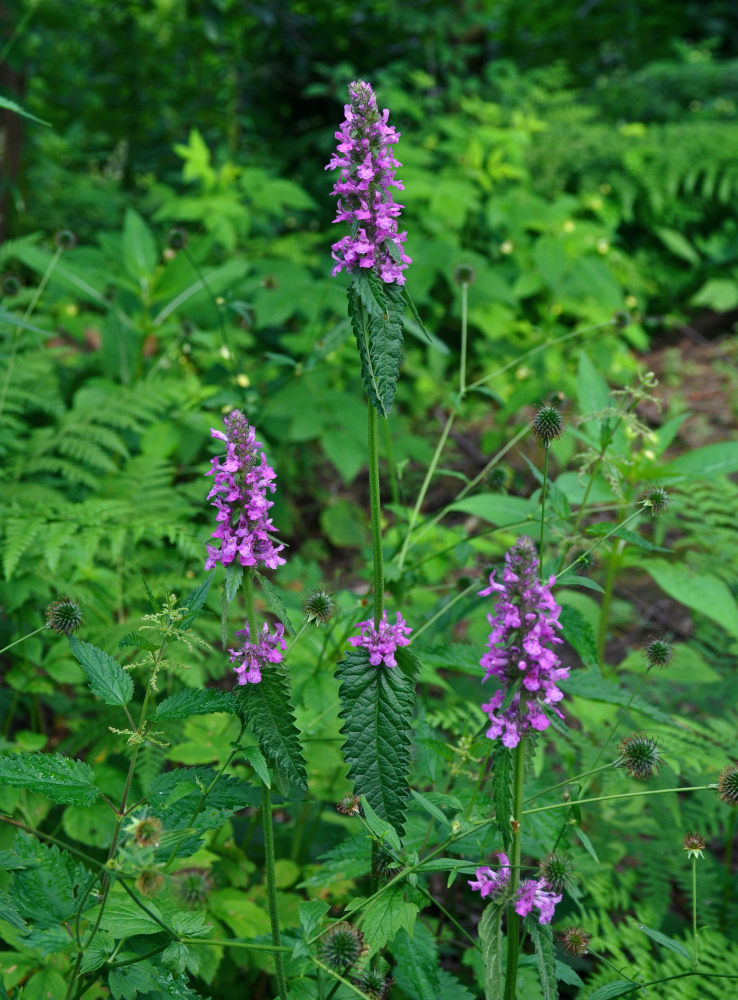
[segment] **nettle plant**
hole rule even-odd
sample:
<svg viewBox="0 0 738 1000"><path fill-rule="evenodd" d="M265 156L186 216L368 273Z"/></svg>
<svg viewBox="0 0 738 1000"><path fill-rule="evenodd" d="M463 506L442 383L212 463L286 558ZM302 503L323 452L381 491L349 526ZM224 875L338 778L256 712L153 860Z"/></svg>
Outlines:
<svg viewBox="0 0 738 1000"><path fill-rule="evenodd" d="M422 513L452 427L473 392L486 389L495 372L467 382L466 305L474 271L461 268L462 330L459 382L446 423L413 507L382 507L379 428L389 417L399 376L404 317L423 327L405 287L405 233L398 230L396 133L366 82L352 83L335 154L337 218L351 229L333 245L334 272L349 272L348 307L367 397L372 584L366 620L322 587L305 594L300 629L292 625L291 594L274 583L289 555L270 516L277 475L244 412L233 408L211 435L226 447L210 466L216 526L204 560L209 574L185 596L150 597L151 613L120 644L136 656L123 662L77 636L84 623L79 603L65 595L50 606L44 628L65 636L98 706L105 733L88 739L88 761L33 748L27 731L0 756L0 819L4 827L0 925L8 949L0 954L0 998L195 998L211 984L228 990L248 976L261 995L287 1000L407 997L411 1000L553 998L584 986L577 970L598 968L608 979L587 995L594 1000L639 994L661 982L738 978L702 956L696 881L707 838L701 830L673 834L691 863L692 932L688 944L642 924L639 931L680 965L650 976L645 965L596 953L581 871L597 871L597 848L582 827L590 808L647 796L685 801L689 792L738 806L738 764L728 763L706 783L646 787L665 763L661 735L673 720L638 696L642 684L671 663L674 644L660 634L647 640L642 680L626 691L604 666L617 572L668 550L658 527L669 508L669 493L655 478L678 475L680 467L658 460L668 443L639 422L635 407L653 392L650 376L612 395L584 353L578 371L582 418L566 417L579 444L578 472L549 477L549 457L566 430L558 402L541 405L531 422L440 510ZM335 660L341 751L350 784L328 826L347 834L305 870L297 893L288 869L321 820L313 742L335 740L336 707L329 703L305 736L296 725L295 692L321 687ZM476 489L529 430L542 447L542 470L530 464L540 488L529 500ZM232 665L228 681L216 688L177 687L173 679L189 656L201 650ZM441 523L447 514L464 515L463 575L439 592L427 566L461 540ZM222 565L221 651L208 647L194 630ZM184 764L206 731L219 766L165 766L169 746L183 744L173 761ZM486 648L444 638L454 625L480 632L485 613L490 627ZM453 684L465 675L486 686L476 705L454 699ZM662 726L658 733L617 731L636 710ZM263 878L246 850L261 817ZM120 781L106 764L111 742L128 765ZM596 617L572 596L584 590L601 595ZM607 705L609 716L587 721L581 705ZM230 608L245 608L243 628L232 630ZM672 728L695 738L706 734L681 720ZM604 586L589 574L595 558L603 559ZM729 852L721 924L729 913ZM300 814L287 839L281 829L294 811ZM447 698L417 696L430 685ZM198 716L211 720L210 730L196 729ZM503 564L488 571L479 555ZM214 886L215 863L227 888Z"/></svg>

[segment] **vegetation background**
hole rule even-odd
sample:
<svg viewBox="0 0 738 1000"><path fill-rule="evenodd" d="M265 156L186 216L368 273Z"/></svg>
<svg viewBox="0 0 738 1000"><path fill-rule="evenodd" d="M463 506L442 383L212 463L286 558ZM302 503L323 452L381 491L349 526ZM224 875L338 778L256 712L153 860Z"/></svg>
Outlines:
<svg viewBox="0 0 738 1000"><path fill-rule="evenodd" d="M280 579L288 609L299 617L303 594L321 582L339 595L342 636L363 614L370 554L364 462L365 416L342 278L330 278L331 180L325 172L351 79L368 79L399 130L411 294L435 343L409 333L384 469L397 523L414 501L445 416L458 368L460 304L455 268L469 262L477 273L469 292L469 368L476 378L498 372L466 405L426 504L441 510L548 398L561 399L565 418L604 407L608 389L634 381L638 370L656 371L662 408L643 398L637 412L656 437L612 472L630 498L644 478L668 482L674 505L647 545L609 553L593 571L600 583L619 571L605 621L589 591L569 595L574 608L599 636L604 675L630 681L643 672L638 646L654 631L668 630L679 648L674 667L644 696L651 710L632 724L659 728L673 712L698 727L671 738L671 766L708 777L736 756L738 613L736 320L738 307L738 10L733 2L531 0L311 2L199 0L6 0L0 4L0 93L12 107L0 107L0 336L0 477L0 647L40 625L44 607L62 593L80 598L89 641L113 651L149 607L142 579L157 596L199 582L213 513L205 500L211 428L232 405L247 413L280 477L273 518L291 549ZM599 846L579 905L612 961L656 961L630 915L677 936L685 922L688 873L672 830L697 826L713 847L705 866L705 953L738 972L735 894L729 895L734 820L704 802L650 809L639 801L587 830ZM285 814L300 829L282 854L285 921L294 916L303 886L332 900L339 868L319 861L345 834L345 822L325 812L348 787L339 750L335 679L314 671L314 648L294 662L298 721L307 738L311 802L286 801ZM115 784L126 771L103 734L90 744L88 722L99 707L82 696L82 673L65 645L39 635L3 664L4 749L60 750L100 763ZM417 623L434 614L442 585L464 590L471 561L498 561L513 533L468 539L484 515L470 509L429 535L409 570L387 578L396 600L410 602ZM430 742L459 729L478 693L478 658L485 641L484 616L462 601L449 627L464 654L441 647L426 659L420 726ZM257 872L258 838L247 809L202 862L212 918L237 934L260 932L259 918L233 895ZM222 715L186 720L144 764L152 778L168 762L218 767L235 724ZM103 807L93 823L31 795L26 812L75 842L102 849L109 833ZM535 445L525 439L485 485L516 500L536 494ZM199 975L217 997L247 972L264 991L264 965L204 950ZM224 659L195 649L168 688L231 685ZM0 957L6 989L29 977L25 1000L46 995L37 955L22 960L10 946ZM551 448L560 490L576 490L574 432ZM569 995L585 997L605 978L585 959ZM576 715L584 731L595 731L611 709L585 700ZM718 987L686 981L664 996L719 996ZM205 638L219 642L218 602L214 592ZM628 846L635 842L653 863L634 864ZM0 790L4 810L17 807L17 790ZM413 999L413 983L398 981L393 996ZM624 705L617 679L609 701ZM449 961L462 983L472 974Z"/></svg>

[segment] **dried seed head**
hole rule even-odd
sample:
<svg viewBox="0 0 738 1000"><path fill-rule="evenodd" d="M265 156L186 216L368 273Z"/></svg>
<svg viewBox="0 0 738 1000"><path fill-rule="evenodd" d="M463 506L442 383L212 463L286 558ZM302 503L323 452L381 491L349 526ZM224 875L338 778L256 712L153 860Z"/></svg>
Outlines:
<svg viewBox="0 0 738 1000"><path fill-rule="evenodd" d="M157 817L146 817L137 822L133 831L137 844L142 847L155 847L159 845L163 828L162 822Z"/></svg>
<svg viewBox="0 0 738 1000"><path fill-rule="evenodd" d="M367 969L357 978L353 980L354 984L366 994L374 1000L387 1000L390 989L394 981L391 977L383 975L378 969Z"/></svg>
<svg viewBox="0 0 738 1000"><path fill-rule="evenodd" d="M663 487L655 486L647 492L642 501L644 506L650 508L653 515L657 516L666 512L670 505L670 498L668 492Z"/></svg>
<svg viewBox="0 0 738 1000"><path fill-rule="evenodd" d="M83 622L83 618L79 603L66 595L57 599L49 605L46 611L46 619L47 627L57 632L70 635L77 631Z"/></svg>
<svg viewBox="0 0 738 1000"><path fill-rule="evenodd" d="M591 935L578 925L574 925L567 928L559 935L559 939L562 946L567 952L575 957L580 957L588 953L589 946L591 939Z"/></svg>
<svg viewBox="0 0 738 1000"><path fill-rule="evenodd" d="M152 896L159 892L164 886L164 877L160 872L154 869L145 869L138 877L135 884L140 893L145 896Z"/></svg>
<svg viewBox="0 0 738 1000"><path fill-rule="evenodd" d="M628 735L621 742L619 748L619 757L615 762L615 767L624 767L628 775L639 780L646 780L652 777L654 773L658 774L663 760L657 748L657 739L650 737L643 733Z"/></svg>
<svg viewBox="0 0 738 1000"><path fill-rule="evenodd" d="M703 852L706 845L705 839L702 835L693 833L687 833L683 840L683 849L687 852L689 857L695 859L704 857Z"/></svg>
<svg viewBox="0 0 738 1000"><path fill-rule="evenodd" d="M337 811L343 815L350 816L359 815L360 811L360 803L358 795L353 794L344 796L341 801L336 804Z"/></svg>
<svg viewBox="0 0 738 1000"><path fill-rule="evenodd" d="M538 409L531 424L531 429L536 437L547 447L555 439L563 435L564 425L560 412L554 404L546 404Z"/></svg>
<svg viewBox="0 0 738 1000"><path fill-rule="evenodd" d="M315 588L306 598L303 605L306 621L317 624L325 624L333 618L337 612L337 606L333 595L321 588Z"/></svg>
<svg viewBox="0 0 738 1000"><path fill-rule="evenodd" d="M541 859L539 866L539 875L546 883L550 890L557 894L561 894L565 889L569 889L574 883L575 879L573 861L568 855L560 853L553 853Z"/></svg>
<svg viewBox="0 0 738 1000"><path fill-rule="evenodd" d="M206 869L198 868L190 868L181 870L171 877L178 895L187 907L201 907L205 905L213 887L213 881Z"/></svg>
<svg viewBox="0 0 738 1000"><path fill-rule="evenodd" d="M724 768L719 777L718 786L718 791L721 799L727 804L733 806L738 806L738 763L734 763Z"/></svg>
<svg viewBox="0 0 738 1000"><path fill-rule="evenodd" d="M467 263L463 263L456 266L453 273L453 278L456 284L461 286L465 285L468 286L474 283L476 279L476 271L474 267Z"/></svg>
<svg viewBox="0 0 738 1000"><path fill-rule="evenodd" d="M329 929L323 937L321 945L321 953L324 962L338 972L342 972L356 964L361 957L365 949L363 934L356 928L347 922L342 921Z"/></svg>
<svg viewBox="0 0 738 1000"><path fill-rule="evenodd" d="M650 639L644 648L644 655L647 663L648 669L655 667L662 669L668 666L673 657L673 648L670 642L666 639L662 637Z"/></svg>

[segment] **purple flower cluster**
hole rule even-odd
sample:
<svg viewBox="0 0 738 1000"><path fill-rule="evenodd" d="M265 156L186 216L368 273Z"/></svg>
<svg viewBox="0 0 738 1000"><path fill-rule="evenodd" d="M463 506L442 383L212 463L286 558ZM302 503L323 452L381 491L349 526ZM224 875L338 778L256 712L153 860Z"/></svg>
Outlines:
<svg viewBox="0 0 738 1000"><path fill-rule="evenodd" d="M351 637L348 641L350 645L367 649L370 655L370 664L375 667L383 663L388 667L396 667L396 662L394 654L398 646L407 646L410 640L406 636L412 631L398 611L396 617L396 624L388 625L386 609L379 624L379 630L375 629L373 620L361 621L357 627L361 633L357 636Z"/></svg>
<svg viewBox="0 0 738 1000"><path fill-rule="evenodd" d="M495 615L487 615L491 630L488 643L489 650L479 661L486 670L484 680L495 674L502 681L501 687L482 708L489 715L490 725L486 735L492 740L501 736L504 745L511 748L517 746L524 731L531 728L542 732L551 724L541 705L551 706L559 717L564 717L555 706L564 696L557 684L569 676L569 668L560 667L560 660L548 646L562 642L555 632L561 628L558 618L561 609L554 601L550 589L555 582L554 576L545 584L538 582L538 563L533 542L524 536L506 553L503 583L497 583L492 572L489 587L479 592L482 597L496 592L501 595L495 609ZM510 690L513 686L516 690L508 701ZM507 699L508 703L503 711L501 707Z"/></svg>
<svg viewBox="0 0 738 1000"><path fill-rule="evenodd" d="M539 912L539 924L551 923L555 907L563 897L551 891L544 879L528 879L520 883L515 898L515 910L521 916L527 916L535 907ZM476 870L476 881L470 880L468 884L472 889L480 892L482 899L490 896L495 900L501 902L508 896L510 884L510 870L509 859L505 853L499 851L500 867L498 871L494 871L488 867L481 867Z"/></svg>
<svg viewBox="0 0 738 1000"><path fill-rule="evenodd" d="M391 147L399 140L399 133L387 124L389 112L386 108L380 117L374 92L368 83L359 81L349 84L350 103L345 106L345 119L335 137L339 140L336 152L324 169L341 168L340 178L335 182L332 193L337 197L337 214L334 222L347 221L351 226L351 233L332 245L332 256L337 263L332 272L333 276L344 269L350 272L363 268L373 268L384 282L404 284L405 278L402 272L413 261L403 251L407 232L398 232L397 219L403 206L393 201L391 187L403 189L402 183L394 178L394 169L402 165L395 159Z"/></svg>
<svg viewBox="0 0 738 1000"><path fill-rule="evenodd" d="M211 436L227 442L226 458L213 457L211 468L207 474L216 476L208 498L215 497L213 504L217 509L218 526L212 537L220 540L220 549L208 543L205 569L212 569L218 561L227 567L237 557L243 567L263 566L274 569L286 561L278 555L285 546L270 537L276 530L267 513L274 503L266 497L267 492L274 492L275 471L267 462L260 443L255 440L255 432L241 412L235 409L224 419L226 433L211 428Z"/></svg>
<svg viewBox="0 0 738 1000"><path fill-rule="evenodd" d="M239 685L244 685L248 683L258 683L262 680L261 668L268 663L275 664L282 661L282 653L286 648L286 642L284 638L284 626L280 623L275 624L274 633L270 634L268 625L264 623L258 644L249 641L249 627L247 622L244 629L236 632L236 636L244 636L245 640L241 648L237 650L229 648L230 662L235 664L234 668Z"/></svg>

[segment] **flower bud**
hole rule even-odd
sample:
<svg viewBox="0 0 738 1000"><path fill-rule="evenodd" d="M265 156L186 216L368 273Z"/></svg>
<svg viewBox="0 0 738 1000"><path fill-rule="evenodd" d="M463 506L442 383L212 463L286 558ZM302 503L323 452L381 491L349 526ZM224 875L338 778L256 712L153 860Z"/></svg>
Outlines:
<svg viewBox="0 0 738 1000"><path fill-rule="evenodd" d="M547 404L539 408L531 424L531 429L536 437L548 448L552 440L556 439L562 435L564 428L563 420L556 406L552 404Z"/></svg>
<svg viewBox="0 0 738 1000"><path fill-rule="evenodd" d="M20 283L16 277L12 275L4 275L2 279L0 286L3 295L8 297L15 296L20 291Z"/></svg>
<svg viewBox="0 0 738 1000"><path fill-rule="evenodd" d="M365 949L363 934L349 923L343 921L329 928L322 940L321 951L323 961L337 972L342 972L356 964L361 957Z"/></svg>
<svg viewBox="0 0 738 1000"><path fill-rule="evenodd" d="M74 233L68 229L62 229L56 233L54 240L55 244L58 248L66 250L73 249L76 245L77 239Z"/></svg>
<svg viewBox="0 0 738 1000"><path fill-rule="evenodd" d="M186 230L180 227L173 227L169 232L167 240L169 247L174 250L182 250L188 245L188 234Z"/></svg>
<svg viewBox="0 0 738 1000"><path fill-rule="evenodd" d="M719 777L718 786L718 791L721 799L727 804L733 806L738 806L738 763L734 763L724 768Z"/></svg>
<svg viewBox="0 0 738 1000"><path fill-rule="evenodd" d="M683 849L687 852L690 859L704 858L703 851L706 845L705 839L702 835L688 832L683 839Z"/></svg>
<svg viewBox="0 0 738 1000"><path fill-rule="evenodd" d="M662 669L668 666L673 657L673 649L671 643L666 639L662 637L658 637L649 640L644 649L644 654L647 664L648 669L655 667Z"/></svg>
<svg viewBox="0 0 738 1000"><path fill-rule="evenodd" d="M575 957L580 957L588 953L589 946L591 939L591 935L578 925L574 925L565 929L559 936L559 940L564 950Z"/></svg>
<svg viewBox="0 0 738 1000"><path fill-rule="evenodd" d="M468 286L474 283L476 279L476 271L474 267L467 263L461 263L455 267L453 274L453 278L456 284L463 286Z"/></svg>
<svg viewBox="0 0 738 1000"><path fill-rule="evenodd" d="M78 601L70 599L67 595L57 599L49 605L46 611L46 619L47 627L57 632L70 635L77 631L83 622L83 618Z"/></svg>

